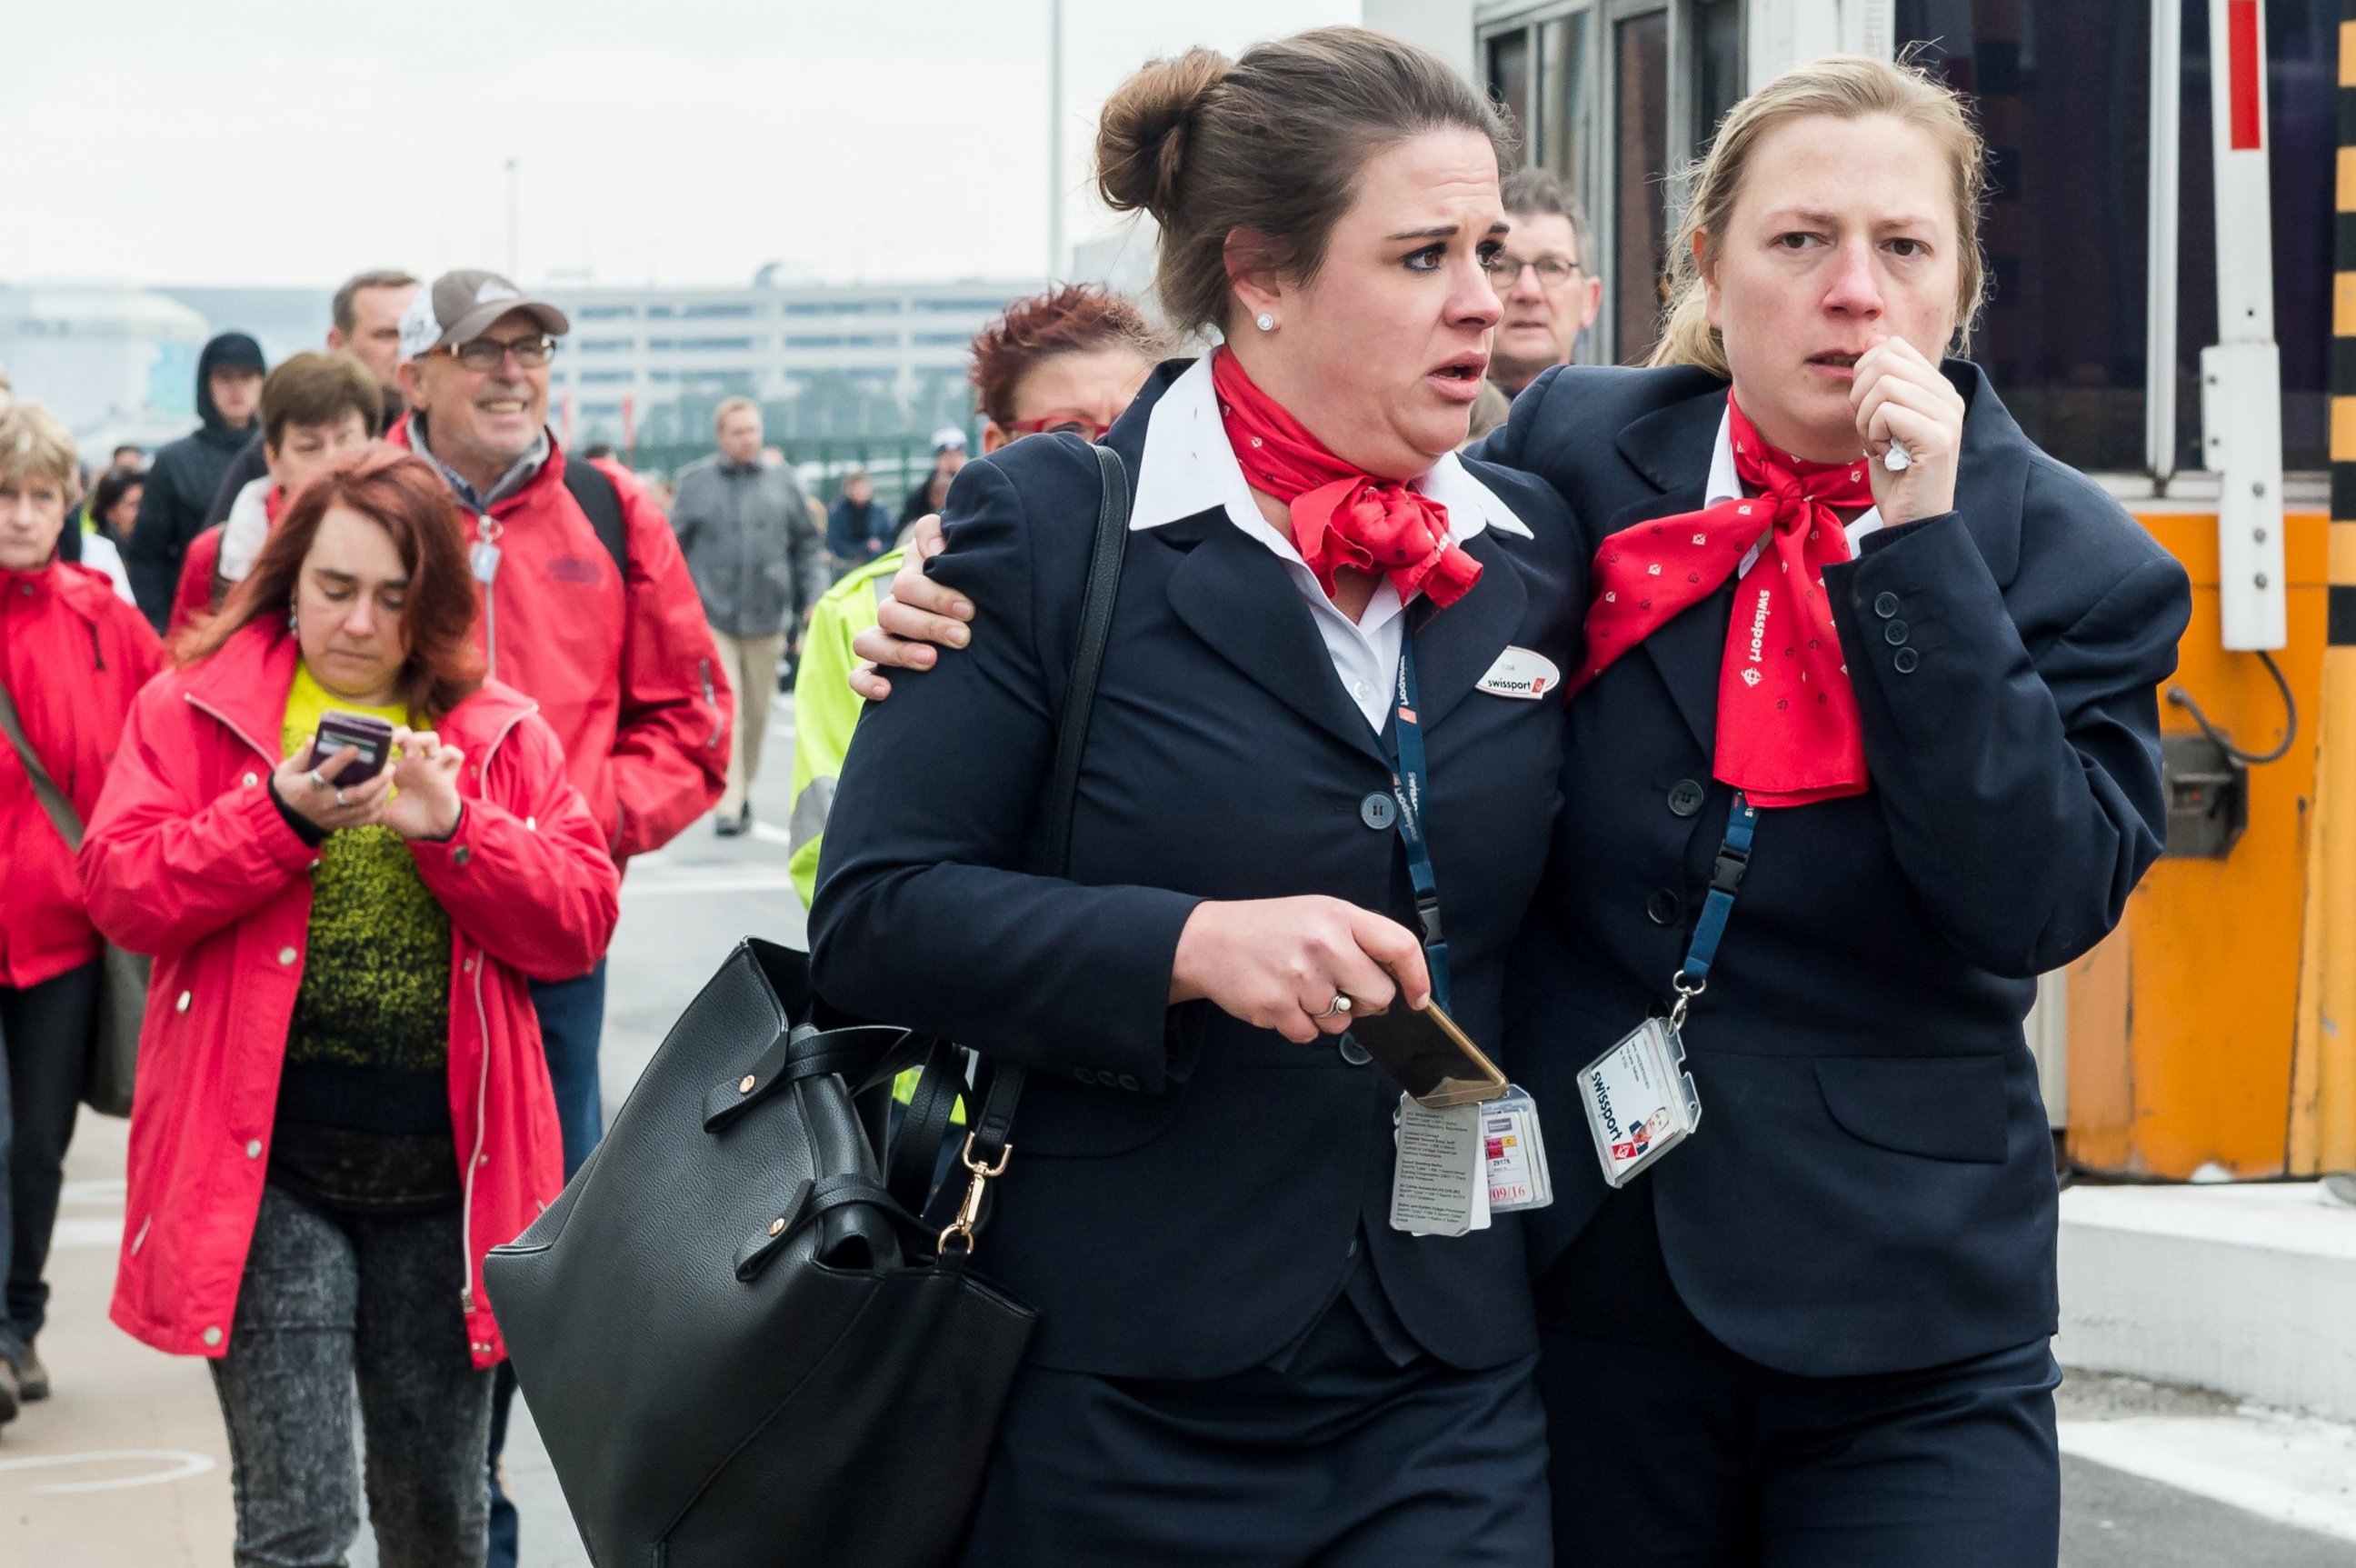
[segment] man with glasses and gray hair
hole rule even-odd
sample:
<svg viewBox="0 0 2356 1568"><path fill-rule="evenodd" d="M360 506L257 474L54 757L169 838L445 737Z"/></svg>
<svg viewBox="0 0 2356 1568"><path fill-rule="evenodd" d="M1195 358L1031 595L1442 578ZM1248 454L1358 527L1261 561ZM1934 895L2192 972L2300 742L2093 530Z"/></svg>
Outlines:
<svg viewBox="0 0 2356 1568"><path fill-rule="evenodd" d="M1581 207L1551 172L1526 166L1505 177L1501 193L1510 228L1504 248L1490 266L1490 275L1504 311L1493 338L1488 388L1475 407L1471 440L1503 423L1512 399L1547 368L1571 362L1580 336L1595 323L1602 299L1602 281L1587 263L1591 252L1591 231Z"/></svg>
<svg viewBox="0 0 2356 1568"><path fill-rule="evenodd" d="M480 607L475 628L491 675L533 698L564 746L570 771L617 862L660 846L712 807L724 788L733 704L699 596L669 523L635 478L609 462L570 461L546 425L551 361L570 324L562 311L488 271L447 273L418 294L400 321L399 385L412 413L389 436L430 459L460 505ZM587 974L530 984L557 1104L568 1179L593 1149L602 1131L597 1059L605 1000L604 960ZM491 1565L515 1564L516 1515L495 1484L512 1377L503 1367L494 1415Z"/></svg>

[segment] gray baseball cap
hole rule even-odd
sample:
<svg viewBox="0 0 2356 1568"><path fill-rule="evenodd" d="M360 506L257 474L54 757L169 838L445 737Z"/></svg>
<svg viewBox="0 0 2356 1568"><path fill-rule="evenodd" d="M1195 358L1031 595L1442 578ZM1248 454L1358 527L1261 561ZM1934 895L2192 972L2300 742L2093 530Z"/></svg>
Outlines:
<svg viewBox="0 0 2356 1568"><path fill-rule="evenodd" d="M400 355L409 360L440 349L471 341L509 313L524 311L551 337L569 333L569 320L561 308L526 295L502 275L485 270L466 269L446 273L418 292L400 322Z"/></svg>

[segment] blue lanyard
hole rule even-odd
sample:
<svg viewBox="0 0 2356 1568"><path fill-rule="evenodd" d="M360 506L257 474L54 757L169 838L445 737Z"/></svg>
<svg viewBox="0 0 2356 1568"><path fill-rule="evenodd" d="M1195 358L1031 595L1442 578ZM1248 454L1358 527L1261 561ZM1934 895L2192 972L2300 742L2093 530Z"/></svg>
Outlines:
<svg viewBox="0 0 2356 1568"><path fill-rule="evenodd" d="M1726 831L1713 865L1711 884L1682 966L1673 983L1678 998L1671 1012L1672 1027L1681 1026L1690 1001L1706 988L1708 975L1727 927L1750 862L1752 839L1759 812L1739 790L1731 802Z"/></svg>
<svg viewBox="0 0 2356 1568"><path fill-rule="evenodd" d="M1398 805L1397 824L1404 844L1434 998L1444 1010L1450 1005L1448 959L1435 875L1419 811L1428 789L1428 770L1419 724L1412 633L1403 637L1396 685L1394 794Z"/></svg>

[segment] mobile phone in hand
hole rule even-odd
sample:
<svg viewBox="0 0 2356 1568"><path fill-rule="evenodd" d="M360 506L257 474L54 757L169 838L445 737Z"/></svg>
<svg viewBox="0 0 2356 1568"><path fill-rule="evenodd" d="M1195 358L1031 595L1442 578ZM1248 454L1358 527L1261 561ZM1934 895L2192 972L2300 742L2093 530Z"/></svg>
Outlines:
<svg viewBox="0 0 2356 1568"><path fill-rule="evenodd" d="M336 788L348 788L367 781L383 770L390 761L393 725L376 716L331 709L323 714L315 737L312 754L315 766L319 766L343 747L354 747L359 755L328 782Z"/></svg>
<svg viewBox="0 0 2356 1568"><path fill-rule="evenodd" d="M1348 1033L1400 1087L1419 1103L1433 1110L1485 1102L1505 1093L1508 1086L1505 1076L1435 1002L1421 1009L1408 1008L1401 999L1381 1013L1355 1014Z"/></svg>

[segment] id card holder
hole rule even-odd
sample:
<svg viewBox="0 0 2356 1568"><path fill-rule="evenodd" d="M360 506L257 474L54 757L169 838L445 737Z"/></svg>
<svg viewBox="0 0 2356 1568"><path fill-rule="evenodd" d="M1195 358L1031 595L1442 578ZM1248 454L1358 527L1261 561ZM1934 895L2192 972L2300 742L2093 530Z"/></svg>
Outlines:
<svg viewBox="0 0 2356 1568"><path fill-rule="evenodd" d="M1616 1190L1669 1153L1697 1128L1701 1109L1693 1079L1684 1069L1685 1051L1678 1032L1670 1018L1652 1017L1591 1062L1580 1073L1580 1087L1582 1103L1606 1183Z"/></svg>
<svg viewBox="0 0 2356 1568"><path fill-rule="evenodd" d="M1547 1207L1553 1200L1551 1179L1536 1101L1525 1090L1513 1085L1505 1096L1483 1104L1481 1125L1492 1213L1509 1213Z"/></svg>

